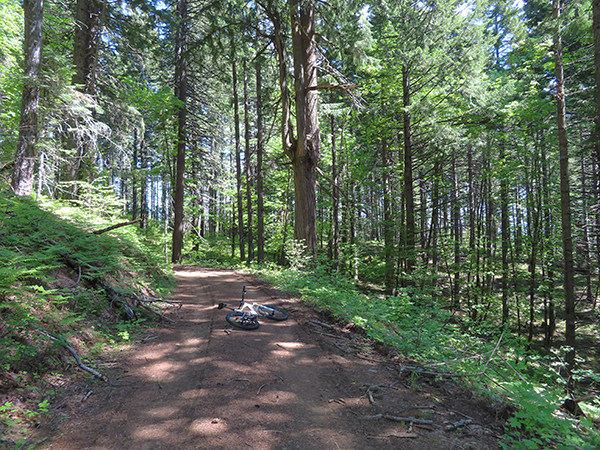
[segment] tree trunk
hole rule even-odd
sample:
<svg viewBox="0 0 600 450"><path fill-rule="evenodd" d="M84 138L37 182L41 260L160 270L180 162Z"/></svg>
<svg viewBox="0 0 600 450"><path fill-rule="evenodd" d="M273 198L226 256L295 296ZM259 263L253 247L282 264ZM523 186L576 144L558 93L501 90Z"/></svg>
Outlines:
<svg viewBox="0 0 600 450"><path fill-rule="evenodd" d="M293 138L292 131L289 91L287 84L287 65L279 12L258 1L273 24L274 43L277 50L282 111L281 127L283 150L292 162L294 174L295 215L294 234L295 239L304 243L310 253L315 254L317 245L316 218L316 170L320 155L320 142L317 105L318 105L317 80L315 16L315 9L312 0L307 0L300 3L299 0L289 0L295 84L296 128L298 138Z"/></svg>
<svg viewBox="0 0 600 450"><path fill-rule="evenodd" d="M508 258L510 241L509 218L509 204L508 172L505 166L507 163L506 159L505 146L505 142L500 142L500 163L502 164L500 184L501 233L502 273L502 324L507 325L509 318L509 290L508 286L509 276L509 263Z"/></svg>
<svg viewBox="0 0 600 450"><path fill-rule="evenodd" d="M337 162L338 158L336 144L336 124L334 115L332 113L331 118L331 144L332 160L331 165L333 185L332 212L333 236L332 250L333 252L333 266L335 271L339 273L340 267L339 243L340 235L339 212L339 200L340 196L339 187L339 179L338 175L339 171ZM332 103L333 101L333 92L332 94Z"/></svg>
<svg viewBox="0 0 600 450"><path fill-rule="evenodd" d="M145 126L144 125L143 130L140 134L140 157L141 161L140 186L140 217L142 220L140 223L140 228L145 229L147 226L148 213L147 190L148 181L147 164L147 139Z"/></svg>
<svg viewBox="0 0 600 450"><path fill-rule="evenodd" d="M316 214L316 170L320 155L320 141L318 117L318 91L310 88L317 85L316 37L315 28L315 9L312 1L290 0L290 13L292 29L292 40L295 82L296 128L297 138L296 145L291 147L287 153L291 156L294 173L295 201L295 239L304 243L310 253L315 254L317 245Z"/></svg>
<svg viewBox="0 0 600 450"><path fill-rule="evenodd" d="M25 69L24 73L25 77L23 90L18 142L11 185L15 193L20 196L28 196L32 194L36 151L36 146L38 138L39 104L40 89L39 84L41 61L44 0L24 0L24 23L25 41L24 45Z"/></svg>
<svg viewBox="0 0 600 450"><path fill-rule="evenodd" d="M459 295L461 287L460 281L461 253L460 249L462 233L461 230L459 194L459 188L458 171L456 165L456 157L454 157L452 165L453 191L452 202L452 213L454 248L454 261L452 291L452 301L456 308L460 303L460 297Z"/></svg>
<svg viewBox="0 0 600 450"><path fill-rule="evenodd" d="M388 295L393 295L395 290L395 271L394 248L393 217L391 203L392 205L392 194L390 174L393 169L393 165L389 153L388 138L384 135L381 139L381 143L383 170L383 209L384 207L383 218L384 250L385 266L385 290ZM381 109L385 110L385 104L384 102Z"/></svg>
<svg viewBox="0 0 600 450"><path fill-rule="evenodd" d="M246 261L245 252L244 227L243 210L242 178L241 159L240 125L238 92L237 79L237 61L235 53L235 44L232 32L231 37L230 50L232 54L232 85L233 91L234 113L235 141L236 184L237 216L238 221L237 226L237 231L239 243L240 259Z"/></svg>
<svg viewBox="0 0 600 450"><path fill-rule="evenodd" d="M594 57L595 69L595 107L596 111L593 141L594 145L594 162L595 166L594 175L595 192L594 195L597 202L600 197L600 0L592 0L593 10ZM596 251L598 278L598 282L600 285L600 209L595 214ZM598 299L594 296L594 310Z"/></svg>
<svg viewBox="0 0 600 450"><path fill-rule="evenodd" d="M75 67L75 73L72 78L72 83L76 85L79 91L95 97L97 92L97 59L100 36L101 11L102 7L101 2L97 0L77 0L76 10L74 40L73 62Z"/></svg>
<svg viewBox="0 0 600 450"><path fill-rule="evenodd" d="M77 0L75 15L74 44L73 51L73 64L75 68L75 72L72 77L72 83L78 91L88 96L95 101L97 93L97 62L101 31L101 22L102 2L97 0ZM83 179L82 168L82 162L89 153L88 149L90 146L80 131L77 117L73 117L69 120L74 130L68 138L67 147L75 153L68 162L65 172L65 180L74 181ZM77 196L77 186L73 184L70 195Z"/></svg>
<svg viewBox="0 0 600 450"><path fill-rule="evenodd" d="M412 140L411 117L408 109L411 103L410 82L410 69L404 65L402 70L403 100L404 111L403 116L404 146L404 190L406 221L405 252L406 264L405 271L409 274L413 271L415 263L415 229L414 206L413 174L412 163Z"/></svg>
<svg viewBox="0 0 600 450"><path fill-rule="evenodd" d="M172 263L181 263L182 255L184 223L183 219L184 211L184 194L185 184L184 180L185 164L185 155L187 135L186 123L187 79L186 55L187 47L187 0L178 0L178 5L179 25L176 46L176 96L181 103L178 112L178 119L176 169L173 236Z"/></svg>
<svg viewBox="0 0 600 450"><path fill-rule="evenodd" d="M138 165L139 132L138 128L136 126L134 129L133 143L132 160L132 165L131 169L134 175L131 177L132 189L132 203L131 208L132 214L132 218L135 219L137 218L139 210L138 205L138 181L139 176Z"/></svg>
<svg viewBox="0 0 600 450"><path fill-rule="evenodd" d="M562 41L560 27L560 18L562 10L561 0L553 0L553 12L555 23L555 29L553 38L555 62L556 90L557 123L559 142L560 166L561 210L562 237L564 265L565 320L565 344L572 349L567 354L565 359L570 370L573 368L575 356L575 309L574 276L573 245L572 239L570 194L568 150L568 144L566 126L566 114L564 76L564 70L562 56Z"/></svg>
<svg viewBox="0 0 600 450"><path fill-rule="evenodd" d="M252 194L252 179L251 160L250 131L249 109L248 88L248 76L246 60L245 59L243 68L244 72L244 115L245 137L245 167L246 189L247 219L248 260L250 263L254 258L253 227Z"/></svg>
<svg viewBox="0 0 600 450"><path fill-rule="evenodd" d="M256 151L257 155L256 178L257 202L257 259L259 264L264 263L264 182L263 159L264 148L263 135L262 91L262 87L261 83L262 79L261 65L262 61L257 60L256 65L256 106L257 110L256 115L257 138Z"/></svg>

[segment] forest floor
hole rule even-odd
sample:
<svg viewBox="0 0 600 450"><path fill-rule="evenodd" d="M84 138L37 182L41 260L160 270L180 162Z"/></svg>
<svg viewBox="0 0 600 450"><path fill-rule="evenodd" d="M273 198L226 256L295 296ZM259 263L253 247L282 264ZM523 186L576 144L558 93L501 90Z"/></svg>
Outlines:
<svg viewBox="0 0 600 450"><path fill-rule="evenodd" d="M402 362L391 353L378 351L351 328L331 322L297 300L288 298L248 276L234 271L181 266L176 268L178 287L171 300L184 301L181 310L173 314L176 324L154 329L102 369L111 382L74 381L47 421L41 424L31 442L40 442L39 448L58 450L157 450L161 449L246 450L268 450L317 449L321 450L418 449L498 449L502 423L490 402L479 398L452 380L417 379L400 373ZM243 284L247 286L246 300L281 306L291 314L289 320L281 322L261 320L259 329L250 331L232 329L225 320L226 310L217 310L219 301L235 305L240 298ZM389 416L414 418L406 422L391 420Z"/></svg>

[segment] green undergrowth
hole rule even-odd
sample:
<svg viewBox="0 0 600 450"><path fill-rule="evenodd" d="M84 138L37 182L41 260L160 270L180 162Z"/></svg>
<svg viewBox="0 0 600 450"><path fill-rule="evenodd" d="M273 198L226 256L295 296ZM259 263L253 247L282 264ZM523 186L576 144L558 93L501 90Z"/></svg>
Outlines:
<svg viewBox="0 0 600 450"><path fill-rule="evenodd" d="M151 230L142 232L134 224L96 235L92 232L128 220L115 213L115 208L98 205L85 209L54 201L37 202L2 192L0 196L0 416L4 441L18 443L27 434L28 426L46 412L58 389L72 376L91 376L81 371L64 345L68 344L81 356L83 363L96 370L103 371L99 361L106 361L112 351L123 347L136 332L153 323L155 316L146 309L133 306L134 318L128 317L115 301L109 300L103 286L107 285L125 297L130 294L165 297L174 285L174 278L159 247L155 245Z"/></svg>
<svg viewBox="0 0 600 450"><path fill-rule="evenodd" d="M560 408L565 398L564 389L565 385L563 356L566 349L560 349L548 355L541 355L527 350L526 341L493 323L465 323L463 318L440 306L438 299L423 294L412 288L402 290L397 296L375 295L362 292L347 278L334 275L320 267L309 271L279 268L275 265L246 268L263 280L286 292L298 297L318 310L323 311L345 324L352 324L361 328L368 338L396 349L407 367L415 374L414 369L439 373L439 378L454 376L452 380L460 380L467 387L480 395L491 405L513 405L516 411L506 423L504 437L500 445L506 449L600 449L600 434L591 420L572 417ZM576 374L577 381L588 388L600 381L595 373L585 368L581 360L582 365ZM600 404L596 401L582 405L589 418L600 417Z"/></svg>

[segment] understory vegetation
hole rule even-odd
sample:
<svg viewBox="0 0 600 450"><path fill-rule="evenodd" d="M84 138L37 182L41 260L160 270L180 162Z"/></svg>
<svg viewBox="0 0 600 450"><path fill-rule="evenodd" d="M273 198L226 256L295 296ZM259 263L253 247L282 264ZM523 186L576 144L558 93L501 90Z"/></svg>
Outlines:
<svg viewBox="0 0 600 450"><path fill-rule="evenodd" d="M165 259L162 231L150 225L143 231L130 224L104 232L110 225L124 220L114 199L103 208L88 208L55 201L38 202L9 195L0 197L0 297L0 358L2 362L0 415L4 424L3 441L12 444L7 448L20 448L41 416L48 414L61 389L71 377L86 376L85 368L98 371L139 333L162 317L159 309L151 309L142 299L166 297L174 282ZM287 265L243 263L229 254L230 242L205 240L188 253L195 258L187 262L208 266L234 267L251 273L281 290L295 296L339 322L361 329L368 338L393 350L398 356L406 375L416 383L420 377L452 378L502 408L511 405L513 413L506 423L502 447L520 449L550 448L565 449L595 449L600 445L600 438L594 421L600 417L600 404L594 399L578 402L583 411L568 411L565 407L565 348L545 349L541 344L529 345L526 337L493 321L473 320L443 296L443 289L421 286L402 289L393 296L386 295L374 275L364 277L359 283L336 273L324 262L319 263L303 255L301 246L290 244L286 246ZM583 395L596 387L599 381L597 361L580 358L574 372L576 393ZM588 354L593 355L597 344L597 329L589 329ZM70 351L75 351L82 359L78 368ZM88 204L97 201L98 195L91 195Z"/></svg>
<svg viewBox="0 0 600 450"><path fill-rule="evenodd" d="M597 449L600 445L597 422L600 417L600 402L596 399L579 403L582 409L575 416L565 409L565 387L567 383L564 356L567 349L563 347L551 350L529 346L526 338L491 321L472 322L468 317L444 307L444 302L435 293L413 288L401 290L395 297L360 288L346 278L330 274L323 266L303 273L293 268L283 269L250 268L251 272L282 290L298 296L315 308L333 316L338 321L359 327L371 340L393 348L399 355L408 374L415 379L424 376L439 378L453 378L496 404L499 411L503 405L512 405L517 409L507 422L502 447L506 449L574 449ZM600 381L597 368L579 357L577 369L573 371L582 396ZM592 355L596 352L598 334L595 328L587 352Z"/></svg>
<svg viewBox="0 0 600 450"><path fill-rule="evenodd" d="M512 412L505 425L505 433L501 446L506 449L595 449L600 447L600 435L597 428L600 417L600 401L593 395L587 395L597 387L600 379L597 355L598 328L593 317L587 326L582 322L579 332L586 344L580 348L576 368L570 373L574 380L567 379L565 356L569 349L557 342L554 348L546 348L540 340L532 344L528 341L526 333L504 328L495 320L472 320L469 314L452 305L452 299L434 285L405 288L393 296L385 294L381 285L377 284L377 273L366 274L360 283L333 272L326 262L316 264L293 245L286 246L288 266L284 267L273 264L257 265L242 263L228 255L229 242L207 242L196 253L196 263L203 265L235 266L294 296L343 324L361 329L369 339L397 352L406 373L414 382L421 377L453 379L490 401L500 412L507 407ZM575 383L578 409L565 393L565 386L571 382ZM489 306L499 309L500 297ZM492 318L499 314L488 314Z"/></svg>
<svg viewBox="0 0 600 450"><path fill-rule="evenodd" d="M161 310L150 300L168 293L172 287L174 279L161 251L154 242L151 227L143 234L131 226L101 232L119 217L119 213L107 205L101 208L88 202L89 209L58 202L36 202L4 193L0 197L0 410L1 435L0 448L30 448L24 445L36 425L49 411L52 404L63 395L70 378L97 373L96 378L100 378L102 370L97 360L100 355L104 365L110 361L114 352L124 348L138 331L160 319Z"/></svg>
<svg viewBox="0 0 600 450"><path fill-rule="evenodd" d="M169 264L186 263L247 269L397 352L410 376L451 378L516 409L506 424L505 449L598 448L600 288L600 0L507 1L209 0L0 0L0 393L18 393L0 401L3 438L12 448L30 445L26 436L71 374L87 372L98 380L102 376L96 361L130 341L137 330L169 318L163 313L176 305L164 298L173 284Z"/></svg>

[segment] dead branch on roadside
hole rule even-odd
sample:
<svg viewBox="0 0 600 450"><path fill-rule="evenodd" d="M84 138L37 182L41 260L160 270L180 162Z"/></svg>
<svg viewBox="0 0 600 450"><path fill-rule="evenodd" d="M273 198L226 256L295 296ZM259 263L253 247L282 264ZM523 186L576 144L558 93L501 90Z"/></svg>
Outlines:
<svg viewBox="0 0 600 450"><path fill-rule="evenodd" d="M365 419L368 420L372 420L385 419L393 421L406 423L419 424L429 425L433 424L433 421L428 419L419 419L412 417L402 417L396 416L386 413L378 414L371 416L366 416Z"/></svg>
<svg viewBox="0 0 600 450"><path fill-rule="evenodd" d="M143 308L145 310L160 317L161 319L170 323L176 323L176 321L172 319L144 304L140 304L139 306Z"/></svg>
<svg viewBox="0 0 600 450"><path fill-rule="evenodd" d="M104 381L109 381L108 378L86 365L82 362L80 357L76 351L71 347L65 339L59 336L52 335L52 334L44 330L38 329L37 331L41 334L49 338L54 341L58 342L66 348L71 354L81 369Z"/></svg>
<svg viewBox="0 0 600 450"><path fill-rule="evenodd" d="M399 371L401 375L404 372L413 373L422 376L437 378L461 378L486 375L485 374L499 347L503 337L504 331L503 331L497 343L486 362L482 370L476 373L465 373L461 374L430 371L425 370L417 366L407 366L403 365ZM498 356L506 362L499 354Z"/></svg>
<svg viewBox="0 0 600 450"><path fill-rule="evenodd" d="M447 431L451 431L464 426L468 425L473 422L469 419L463 419L448 425L446 425L445 430Z"/></svg>
<svg viewBox="0 0 600 450"><path fill-rule="evenodd" d="M145 303L155 303L157 302L164 303L168 304L177 309L181 309L183 302L178 300L172 300L153 298L145 299L147 298L139 298L136 294L136 297L140 302Z"/></svg>
<svg viewBox="0 0 600 450"><path fill-rule="evenodd" d="M329 329L333 329L333 326L329 325L330 324L325 323L315 320L310 320L310 322L311 322L318 325Z"/></svg>

